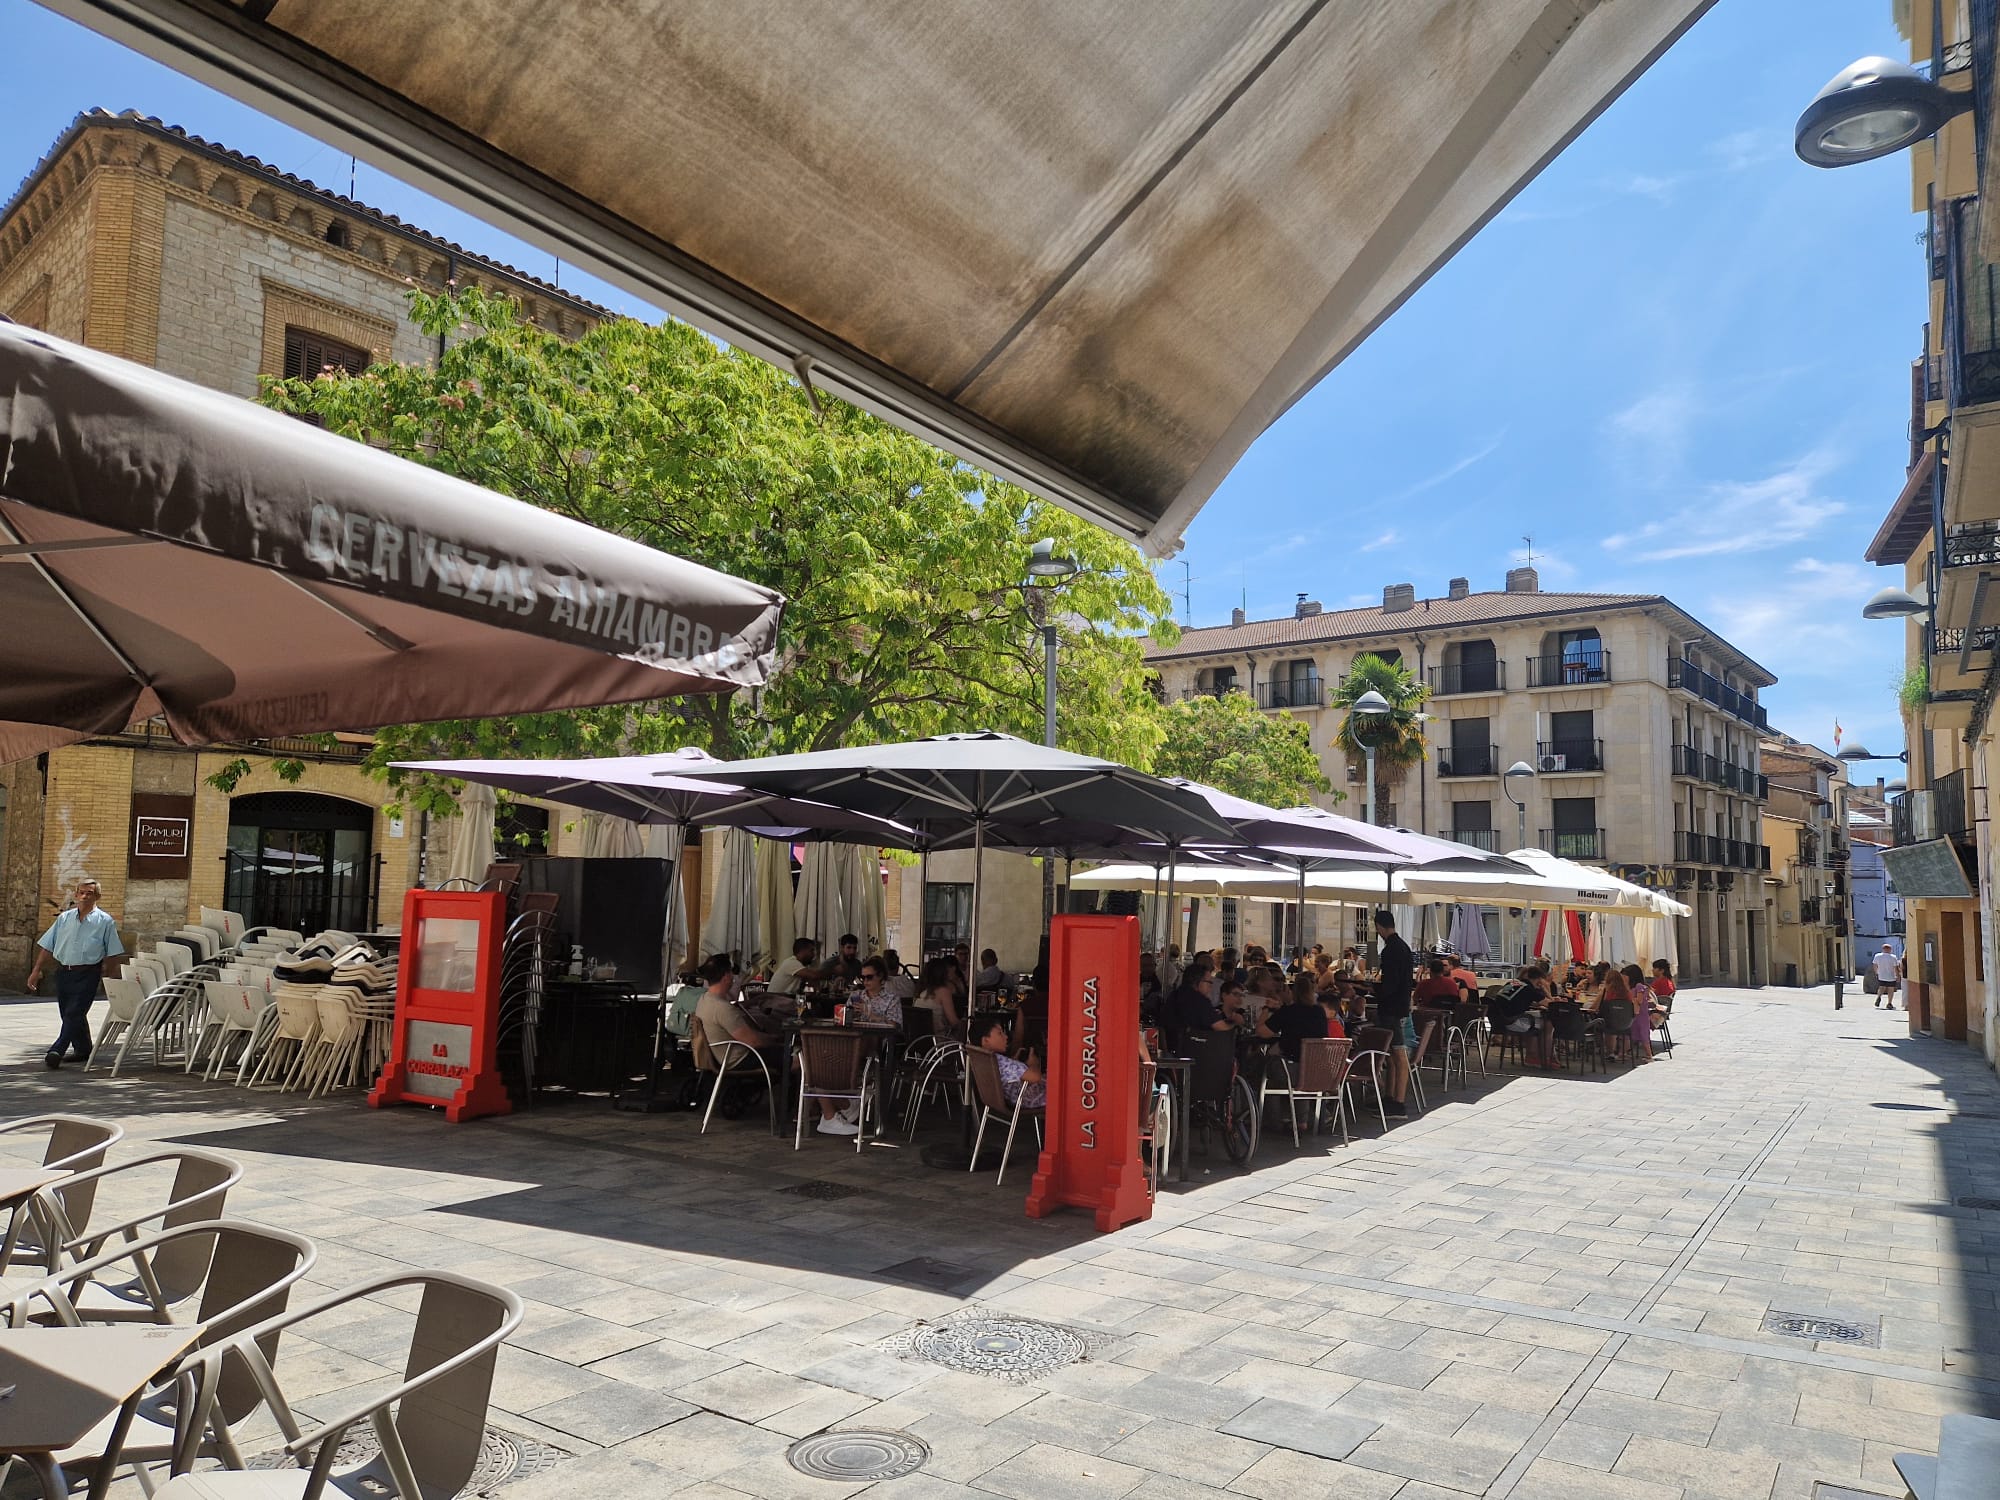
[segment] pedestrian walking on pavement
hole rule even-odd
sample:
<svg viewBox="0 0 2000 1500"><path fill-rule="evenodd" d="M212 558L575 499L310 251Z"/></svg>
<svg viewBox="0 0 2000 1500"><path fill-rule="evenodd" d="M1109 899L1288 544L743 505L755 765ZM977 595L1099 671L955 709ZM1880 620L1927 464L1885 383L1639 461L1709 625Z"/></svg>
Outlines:
<svg viewBox="0 0 2000 1500"><path fill-rule="evenodd" d="M1895 1009L1895 997L1902 975L1901 961L1890 944L1885 942L1879 952L1872 958L1871 965L1877 992L1876 1007L1886 1004L1889 1009Z"/></svg>
<svg viewBox="0 0 2000 1500"><path fill-rule="evenodd" d="M59 1035L44 1059L50 1070L60 1069L66 1053L73 1053L79 1062L88 1061L93 1045L88 1013L99 991L105 962L124 953L115 918L100 908L101 888L96 880L85 878L73 890L73 906L59 914L39 940L26 984L31 994L37 990L45 964L55 966L55 996L60 1018Z"/></svg>

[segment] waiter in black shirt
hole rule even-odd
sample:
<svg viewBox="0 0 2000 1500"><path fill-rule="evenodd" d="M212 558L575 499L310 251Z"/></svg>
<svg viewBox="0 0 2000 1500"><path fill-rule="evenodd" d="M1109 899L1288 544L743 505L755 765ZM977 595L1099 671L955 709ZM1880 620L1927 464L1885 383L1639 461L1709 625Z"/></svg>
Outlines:
<svg viewBox="0 0 2000 1500"><path fill-rule="evenodd" d="M1396 931L1392 912L1378 909L1374 921L1379 943L1380 978L1376 987L1376 1021L1390 1030L1391 1062L1387 1113L1396 1116L1407 1115L1406 1097L1410 1058L1414 1043L1411 1014L1415 959L1411 949Z"/></svg>

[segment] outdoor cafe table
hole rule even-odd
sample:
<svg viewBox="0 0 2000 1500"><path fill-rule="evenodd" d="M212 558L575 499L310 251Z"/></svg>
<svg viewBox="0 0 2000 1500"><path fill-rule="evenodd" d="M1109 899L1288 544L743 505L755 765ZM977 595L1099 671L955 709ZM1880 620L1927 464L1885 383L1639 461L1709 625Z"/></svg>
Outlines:
<svg viewBox="0 0 2000 1500"><path fill-rule="evenodd" d="M37 1166L0 1168L0 1207L10 1207L42 1188L58 1181L69 1174L66 1169Z"/></svg>
<svg viewBox="0 0 2000 1500"><path fill-rule="evenodd" d="M199 1325L136 1325L112 1327L56 1328L30 1327L0 1330L0 1389L13 1388L0 1403L0 1456L20 1456L39 1476L44 1497L63 1497L69 1493L55 1454L76 1444L142 1390L196 1341L202 1331Z"/></svg>

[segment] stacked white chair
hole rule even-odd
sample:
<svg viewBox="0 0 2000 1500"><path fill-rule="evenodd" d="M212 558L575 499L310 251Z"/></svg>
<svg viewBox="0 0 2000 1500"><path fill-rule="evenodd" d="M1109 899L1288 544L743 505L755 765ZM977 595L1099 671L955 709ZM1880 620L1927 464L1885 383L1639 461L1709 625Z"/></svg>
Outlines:
<svg viewBox="0 0 2000 1500"><path fill-rule="evenodd" d="M100 1027L92 1053L85 1063L85 1071L121 1037L131 1030L147 998L147 992L141 981L129 974L123 976L106 977L103 982L110 1012Z"/></svg>

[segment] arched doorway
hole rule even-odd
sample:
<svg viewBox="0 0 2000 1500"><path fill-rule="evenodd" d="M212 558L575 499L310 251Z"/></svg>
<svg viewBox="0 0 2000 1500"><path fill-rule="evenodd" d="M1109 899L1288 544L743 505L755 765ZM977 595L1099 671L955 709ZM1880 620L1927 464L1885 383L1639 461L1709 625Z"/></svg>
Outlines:
<svg viewBox="0 0 2000 1500"><path fill-rule="evenodd" d="M238 797L231 801L225 903L253 926L268 925L311 934L327 928L361 932L370 926L369 899L373 881L372 838L373 808L337 797L297 792L269 792Z"/></svg>

